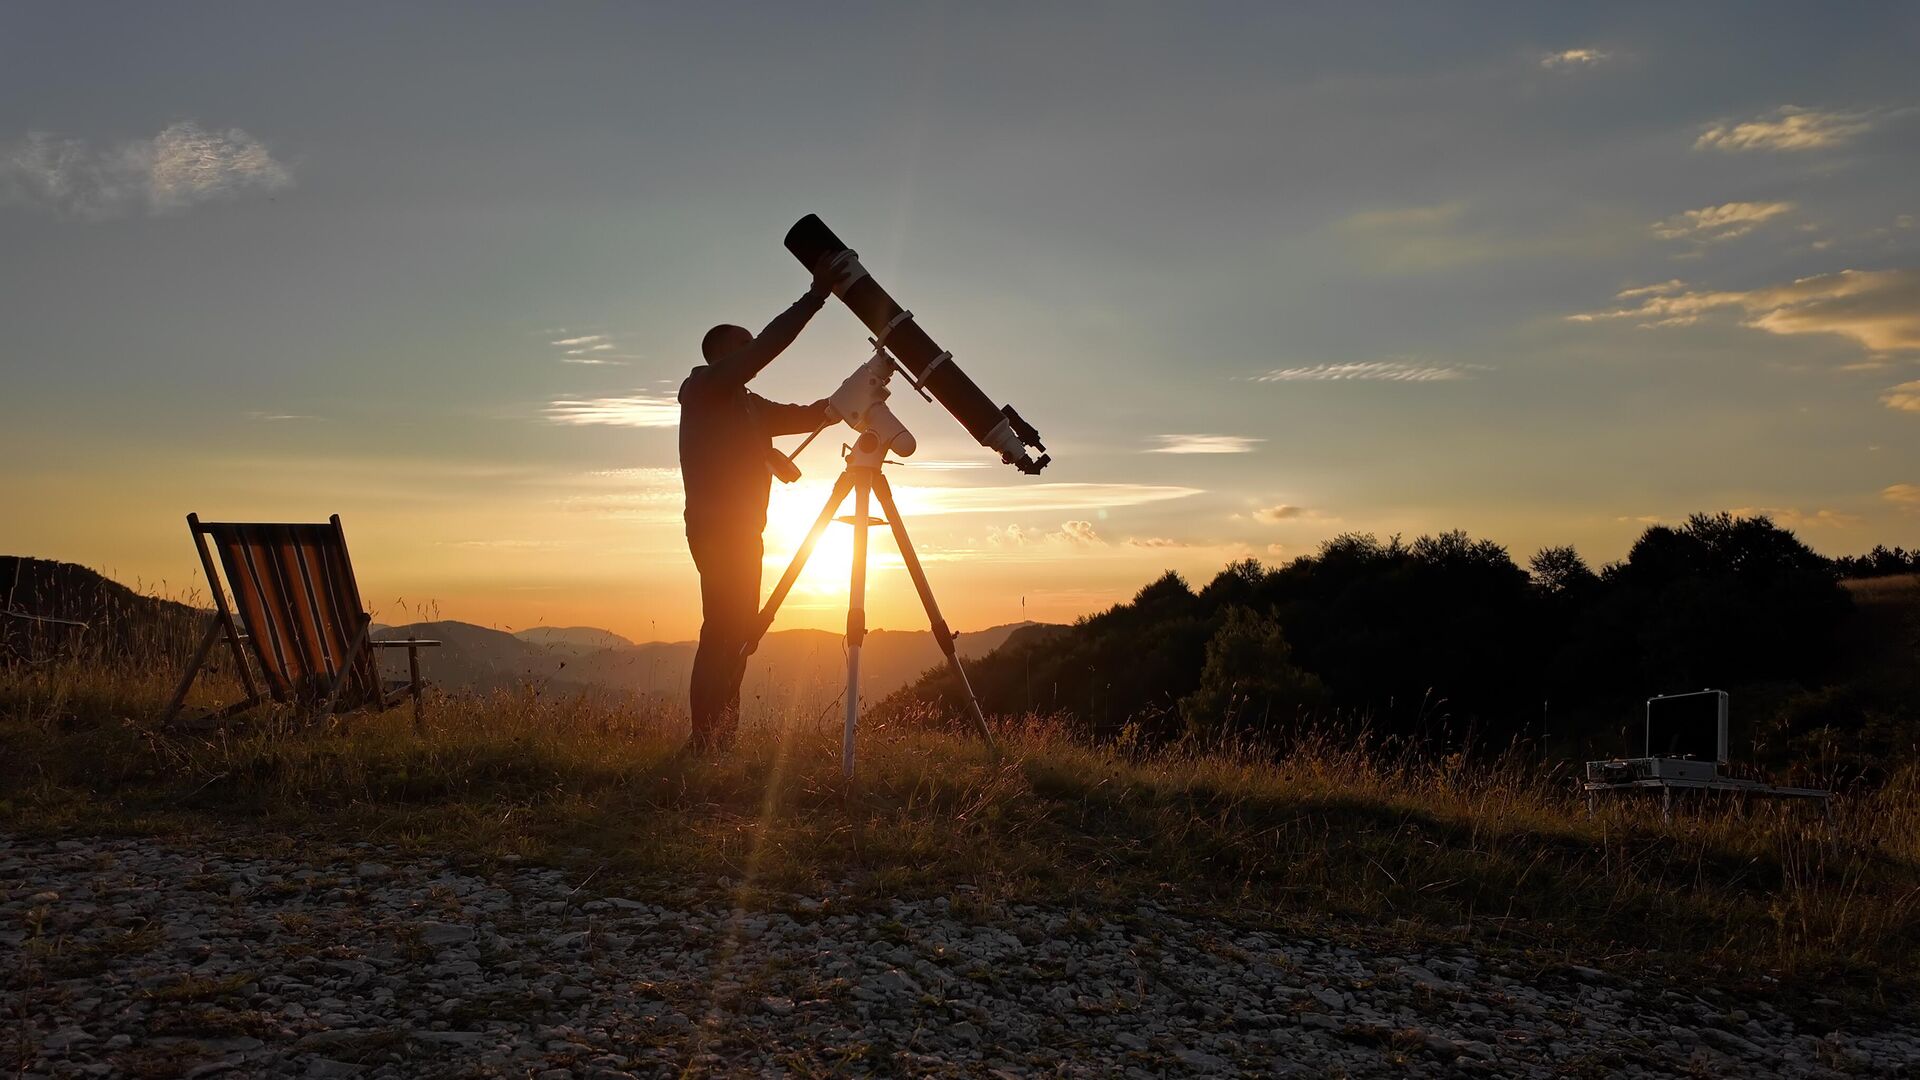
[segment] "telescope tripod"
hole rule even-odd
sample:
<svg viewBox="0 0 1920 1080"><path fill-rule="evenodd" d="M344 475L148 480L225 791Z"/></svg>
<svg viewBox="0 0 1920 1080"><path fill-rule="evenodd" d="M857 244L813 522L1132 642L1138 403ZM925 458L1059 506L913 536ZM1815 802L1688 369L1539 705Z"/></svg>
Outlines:
<svg viewBox="0 0 1920 1080"><path fill-rule="evenodd" d="M866 633L865 602L869 526L883 522L869 516L870 499L877 499L930 622L931 630L964 694L968 715L975 730L990 749L997 748L955 649L954 635L943 618L882 470L886 450L872 434L863 434L846 456L846 465L814 523L761 610L751 638L742 650L741 663L756 649L805 566L816 545L849 493L854 495L853 515L845 520L855 528L846 632L847 681L842 753L843 775L851 781L854 765L856 723L859 711L859 672L861 648Z"/></svg>

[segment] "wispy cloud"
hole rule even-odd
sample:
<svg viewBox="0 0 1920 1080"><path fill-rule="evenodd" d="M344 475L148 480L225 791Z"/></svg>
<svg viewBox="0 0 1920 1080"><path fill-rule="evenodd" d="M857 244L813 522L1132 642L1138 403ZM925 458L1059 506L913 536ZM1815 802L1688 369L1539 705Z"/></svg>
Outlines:
<svg viewBox="0 0 1920 1080"><path fill-rule="evenodd" d="M1202 493L1201 489L1177 486L1160 486L1117 483L1051 483L1034 485L963 487L915 487L896 490L896 497L908 514L1025 513L1052 511L1094 511L1121 508L1190 497Z"/></svg>
<svg viewBox="0 0 1920 1080"><path fill-rule="evenodd" d="M1275 369L1250 378L1256 382L1315 381L1366 381L1421 382L1451 381L1471 378L1479 368L1462 365L1440 365L1406 361L1367 361L1363 362L1333 363Z"/></svg>
<svg viewBox="0 0 1920 1080"><path fill-rule="evenodd" d="M1695 148L1733 152L1752 151L1803 151L1834 148L1843 145L1872 127L1872 120L1867 113L1826 111L1786 105L1765 116L1740 122L1722 121L1710 125L1695 139Z"/></svg>
<svg viewBox="0 0 1920 1080"><path fill-rule="evenodd" d="M1258 443L1265 442L1263 438L1228 435L1204 434L1163 434L1155 437L1161 445L1145 452L1152 453L1177 454L1239 454L1251 452Z"/></svg>
<svg viewBox="0 0 1920 1080"><path fill-rule="evenodd" d="M1463 201L1454 201L1438 204L1383 208L1353 213L1336 223L1344 248L1355 258L1388 271L1398 273L1432 272L1518 253L1541 244L1537 237L1519 240L1502 232L1497 222L1466 220L1468 207Z"/></svg>
<svg viewBox="0 0 1920 1080"><path fill-rule="evenodd" d="M1035 541L1035 534L1017 524L1011 524L1004 527L990 527L986 539L988 546L993 548L1014 549L1026 547Z"/></svg>
<svg viewBox="0 0 1920 1080"><path fill-rule="evenodd" d="M1318 520L1323 516L1318 512L1304 507L1288 504L1278 504L1253 510L1251 516L1255 521L1267 524L1274 524L1294 520Z"/></svg>
<svg viewBox="0 0 1920 1080"><path fill-rule="evenodd" d="M1057 532L1048 534L1049 540L1077 547L1098 547L1106 545L1106 541L1099 536L1092 523L1086 520L1070 520L1062 523L1061 529Z"/></svg>
<svg viewBox="0 0 1920 1080"><path fill-rule="evenodd" d="M1667 281L1623 290L1616 294L1616 299L1628 299L1679 292L1686 289L1686 281L1676 278ZM1590 321L1587 317L1575 316L1575 321Z"/></svg>
<svg viewBox="0 0 1920 1080"><path fill-rule="evenodd" d="M528 539L469 539L453 541L439 541L439 546L486 550L502 550L507 551L522 550L533 551L554 550L569 546L569 542L551 539L542 540Z"/></svg>
<svg viewBox="0 0 1920 1080"><path fill-rule="evenodd" d="M1879 495L1884 500L1904 508L1920 509L1920 485L1905 483L1897 483L1884 488Z"/></svg>
<svg viewBox="0 0 1920 1080"><path fill-rule="evenodd" d="M279 422L317 420L322 418L312 415L284 413L277 413L269 411L253 410L244 414L248 420L267 422Z"/></svg>
<svg viewBox="0 0 1920 1080"><path fill-rule="evenodd" d="M896 466L906 466L916 470L945 472L950 471L969 471L989 468L988 462L975 459L925 459L914 457L897 462Z"/></svg>
<svg viewBox="0 0 1920 1080"><path fill-rule="evenodd" d="M1353 213L1334 222L1335 240L1343 257L1371 270L1396 274L1434 273L1495 260L1524 259L1586 259L1624 251L1630 246L1617 215L1594 208L1578 208L1542 226L1530 226L1494 205L1473 205L1457 200L1443 203L1370 209Z"/></svg>
<svg viewBox="0 0 1920 1080"><path fill-rule="evenodd" d="M1546 54L1539 61L1539 66L1549 70L1573 70L1597 67L1610 59L1611 54L1595 48L1573 48Z"/></svg>
<svg viewBox="0 0 1920 1080"><path fill-rule="evenodd" d="M1848 270L1798 279L1788 284L1743 291L1711 291L1694 289L1679 280L1624 291L1615 298L1639 302L1612 310L1574 314L1567 318L1577 322L1619 319L1635 320L1642 327L1687 326L1720 309L1743 310L1742 325L1776 334L1830 333L1845 336L1876 352L1920 350L1920 270L1895 269L1880 271Z"/></svg>
<svg viewBox="0 0 1920 1080"><path fill-rule="evenodd" d="M659 524L681 521L683 504L682 493L675 491L613 493L573 496L561 501L560 505L565 511L588 514L600 518Z"/></svg>
<svg viewBox="0 0 1920 1080"><path fill-rule="evenodd" d="M1881 402L1888 407L1897 411L1920 413L1920 380L1905 382L1887 389L1880 398Z"/></svg>
<svg viewBox="0 0 1920 1080"><path fill-rule="evenodd" d="M602 333L589 334L577 334L550 340L549 345L561 350L560 360L565 363L585 365L623 365L632 360L641 359L638 355L621 351L619 345L611 335Z"/></svg>
<svg viewBox="0 0 1920 1080"><path fill-rule="evenodd" d="M582 493L570 495L559 501L564 510L601 517L655 523L679 521L683 505L681 476L678 468L658 467L595 470L571 481L574 487L587 489Z"/></svg>
<svg viewBox="0 0 1920 1080"><path fill-rule="evenodd" d="M645 428L677 427L680 407L673 397L645 392L637 392L631 395L593 398L563 398L552 401L545 409L545 416L556 423L575 425L598 425Z"/></svg>
<svg viewBox="0 0 1920 1080"><path fill-rule="evenodd" d="M1341 223L1344 228L1362 231L1421 229L1450 225L1460 220L1466 209L1465 202L1454 201L1440 204L1391 208L1353 213Z"/></svg>
<svg viewBox="0 0 1920 1080"><path fill-rule="evenodd" d="M681 474L679 468L651 466L596 470L584 474L585 480L592 485L616 484L650 488L677 488L681 482Z"/></svg>
<svg viewBox="0 0 1920 1080"><path fill-rule="evenodd" d="M67 219L96 221L140 214L163 215L181 213L197 205L250 193L278 190L292 184L292 174L257 138L238 128L212 132L190 121L172 124L153 137L99 145L42 132L30 132L24 139L0 146L0 203L24 206Z"/></svg>
<svg viewBox="0 0 1920 1080"><path fill-rule="evenodd" d="M1682 212L1655 223L1651 228L1656 236L1665 239L1687 239L1703 242L1715 242L1733 239L1746 235L1765 222L1783 216L1796 208L1794 202L1733 202Z"/></svg>
<svg viewBox="0 0 1920 1080"><path fill-rule="evenodd" d="M1013 524L1002 527L990 527L986 537L986 545L991 549L1031 551L1046 548L1085 549L1108 547L1107 541L1099 535L1093 523L1084 519L1063 521L1058 531L1043 532Z"/></svg>
<svg viewBox="0 0 1920 1080"><path fill-rule="evenodd" d="M1126 540L1127 546L1137 548L1154 550L1173 549L1181 549L1193 546L1186 542L1172 538L1160 537L1131 537Z"/></svg>
<svg viewBox="0 0 1920 1080"><path fill-rule="evenodd" d="M1789 507L1737 507L1728 512L1737 517L1765 516L1777 524L1787 528L1851 528L1859 526L1862 522L1860 516L1823 508L1807 511Z"/></svg>

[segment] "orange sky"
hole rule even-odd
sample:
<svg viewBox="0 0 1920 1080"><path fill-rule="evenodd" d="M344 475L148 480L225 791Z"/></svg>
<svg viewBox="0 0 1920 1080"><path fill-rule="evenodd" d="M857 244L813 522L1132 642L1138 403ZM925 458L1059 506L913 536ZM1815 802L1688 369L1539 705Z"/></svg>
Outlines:
<svg viewBox="0 0 1920 1080"><path fill-rule="evenodd" d="M780 238L802 214L817 212L995 402L1012 404L1044 434L1055 463L1038 479L1001 467L941 410L900 389L894 402L922 449L892 475L948 619L960 629L1099 611L1170 567L1201 583L1233 558L1289 559L1344 531L1413 535L1457 528L1504 544L1521 564L1542 545L1573 544L1595 565L1621 557L1646 524L1711 510L1765 511L1829 555L1920 541L1920 167L1910 5L1771 11L1706 3L1652 7L1519 4L1480 21L1436 5L1401 8L1388 35L1376 15L1341 5L757 7L750 18L710 5L361 9L246 5L214 11L39 5L7 15L0 53L0 551L74 561L177 595L201 588L184 518L316 521L341 514L370 603L385 622L431 613L500 627L593 624L639 639L692 637L698 590L680 531L674 393L714 323L761 326L807 286ZM834 301L753 385L777 401L824 397L868 354L866 330ZM775 494L766 578L770 585L836 471L840 429L806 452L806 483ZM840 629L848 567L841 525L779 623ZM870 624L924 624L885 538L876 540Z"/></svg>

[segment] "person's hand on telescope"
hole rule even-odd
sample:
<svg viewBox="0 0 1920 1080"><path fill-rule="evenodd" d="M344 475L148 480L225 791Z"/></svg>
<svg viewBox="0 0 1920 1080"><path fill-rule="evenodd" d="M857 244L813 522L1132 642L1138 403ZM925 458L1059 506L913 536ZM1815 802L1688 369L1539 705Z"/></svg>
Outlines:
<svg viewBox="0 0 1920 1080"><path fill-rule="evenodd" d="M833 266L834 256L827 255L822 257L813 269L813 277L809 292L823 299L833 291L833 283L840 275L840 271Z"/></svg>

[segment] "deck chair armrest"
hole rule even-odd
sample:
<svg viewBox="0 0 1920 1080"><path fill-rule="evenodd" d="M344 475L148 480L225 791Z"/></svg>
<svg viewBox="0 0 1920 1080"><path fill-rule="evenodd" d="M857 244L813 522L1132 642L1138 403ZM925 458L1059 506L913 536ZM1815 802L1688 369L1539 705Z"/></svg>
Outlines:
<svg viewBox="0 0 1920 1080"><path fill-rule="evenodd" d="M419 648L424 647L439 647L442 641L430 639L386 639L369 641L369 645L375 648L405 648L408 653L409 678L391 689L381 691L381 704L383 708L390 706L411 695L414 700L414 717L416 725L423 723L423 691L425 686L420 669Z"/></svg>

